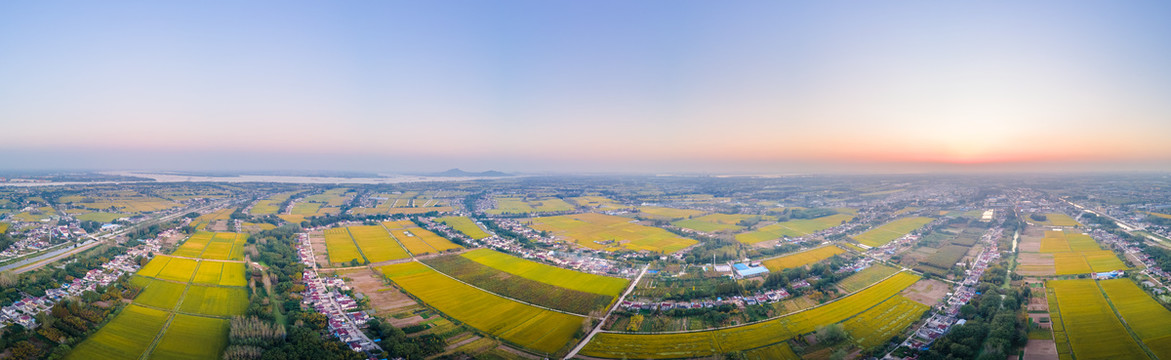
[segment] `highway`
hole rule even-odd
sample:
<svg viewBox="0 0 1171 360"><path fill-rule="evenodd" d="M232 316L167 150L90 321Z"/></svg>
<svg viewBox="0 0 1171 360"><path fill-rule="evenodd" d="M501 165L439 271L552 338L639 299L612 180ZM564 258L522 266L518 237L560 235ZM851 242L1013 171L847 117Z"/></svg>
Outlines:
<svg viewBox="0 0 1171 360"><path fill-rule="evenodd" d="M41 259L25 266L17 268L13 272L17 274L35 270L46 265L89 249L107 242L127 233L133 229L141 226L170 221L180 217L188 213L201 211L223 204L221 203L214 203L200 208L187 211L180 211L173 214L149 220L146 220L132 226L94 237L90 236L90 240L97 240L47 258L41 256L33 259Z"/></svg>

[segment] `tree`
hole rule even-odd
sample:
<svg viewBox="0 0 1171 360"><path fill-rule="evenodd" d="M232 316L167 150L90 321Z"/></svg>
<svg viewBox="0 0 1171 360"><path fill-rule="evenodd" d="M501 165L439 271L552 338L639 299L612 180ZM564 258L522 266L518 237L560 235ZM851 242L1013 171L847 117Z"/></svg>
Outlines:
<svg viewBox="0 0 1171 360"><path fill-rule="evenodd" d="M844 328L841 324L831 324L817 329L816 335L818 342L828 345L836 344L847 339L848 335Z"/></svg>

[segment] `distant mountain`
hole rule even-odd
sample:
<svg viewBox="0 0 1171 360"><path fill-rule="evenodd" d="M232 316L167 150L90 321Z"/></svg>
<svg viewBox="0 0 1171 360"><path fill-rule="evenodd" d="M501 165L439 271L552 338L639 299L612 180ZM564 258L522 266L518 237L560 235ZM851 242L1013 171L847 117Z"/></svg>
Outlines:
<svg viewBox="0 0 1171 360"><path fill-rule="evenodd" d="M443 172L430 174L422 174L425 176L450 177L501 177L514 176L511 174L493 170L481 172L470 172L455 168Z"/></svg>

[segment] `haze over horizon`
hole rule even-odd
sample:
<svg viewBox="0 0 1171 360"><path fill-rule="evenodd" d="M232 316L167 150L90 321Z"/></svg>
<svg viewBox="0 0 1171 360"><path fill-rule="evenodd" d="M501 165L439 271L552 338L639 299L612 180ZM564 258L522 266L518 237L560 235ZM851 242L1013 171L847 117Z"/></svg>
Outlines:
<svg viewBox="0 0 1171 360"><path fill-rule="evenodd" d="M820 172L1171 171L1171 46L1171 4L1078 1L957 3L915 2L789 4L776 2L511 2L383 2L117 3L49 2L0 3L0 169L75 169L440 171L452 168L530 172L701 172L794 173Z"/></svg>

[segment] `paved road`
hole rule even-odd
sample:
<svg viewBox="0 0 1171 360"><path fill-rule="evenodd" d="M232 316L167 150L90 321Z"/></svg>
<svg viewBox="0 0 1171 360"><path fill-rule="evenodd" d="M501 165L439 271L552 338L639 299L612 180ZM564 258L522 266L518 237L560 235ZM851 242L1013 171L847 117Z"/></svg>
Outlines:
<svg viewBox="0 0 1171 360"><path fill-rule="evenodd" d="M182 216L192 211L200 211L219 204L215 204L188 211L182 211L153 220L143 221L136 225L100 236L91 239L99 240L89 244L75 248L56 256L16 269L14 273L18 274L35 270L48 264L69 256L73 255L104 243L109 240L125 234L132 229L142 225L149 224L155 222L166 222Z"/></svg>
<svg viewBox="0 0 1171 360"><path fill-rule="evenodd" d="M640 273L618 300L616 300L606 314L590 333L570 352L566 356L564 359L570 359L577 355L577 354L601 329L612 312L620 306L624 299L637 285L649 267L649 263L644 266Z"/></svg>

